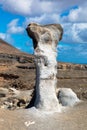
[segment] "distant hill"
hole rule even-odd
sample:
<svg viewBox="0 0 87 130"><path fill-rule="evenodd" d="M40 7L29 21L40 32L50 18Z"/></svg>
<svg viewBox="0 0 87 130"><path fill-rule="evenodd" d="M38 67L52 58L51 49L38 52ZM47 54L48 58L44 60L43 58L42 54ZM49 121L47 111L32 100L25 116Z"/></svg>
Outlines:
<svg viewBox="0 0 87 130"><path fill-rule="evenodd" d="M0 40L0 53L8 54L19 55L17 54L22 55L20 54L30 57L32 57L31 53L30 55L26 53L19 50L10 44L5 41L1 39Z"/></svg>
<svg viewBox="0 0 87 130"><path fill-rule="evenodd" d="M15 53L19 53L21 52L6 42L1 39L0 40L0 53L13 53L11 54Z"/></svg>

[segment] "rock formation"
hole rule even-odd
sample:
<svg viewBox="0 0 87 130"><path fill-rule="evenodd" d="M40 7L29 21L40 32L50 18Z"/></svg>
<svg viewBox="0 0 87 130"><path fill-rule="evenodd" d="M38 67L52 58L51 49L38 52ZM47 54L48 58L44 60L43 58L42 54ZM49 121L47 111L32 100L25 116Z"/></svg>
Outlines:
<svg viewBox="0 0 87 130"><path fill-rule="evenodd" d="M34 52L36 57L35 60L37 72L36 75L37 79L36 80L36 95L35 106L40 109L46 110L50 110L55 111L55 110L60 111L60 103L64 106L72 106L76 103L80 101L79 100L77 96L72 90L73 89L65 88L59 89L58 94L58 100L56 95L57 79L57 63L56 59L57 53L57 46L58 42L62 39L63 30L60 24L51 24L42 26L35 23L30 23L32 24L29 24L26 30L27 30L28 34L33 40Z"/></svg>
<svg viewBox="0 0 87 130"><path fill-rule="evenodd" d="M66 63L58 63L58 72L59 72L57 76L58 84L58 88L65 87L69 87L71 88L79 95L80 99L84 99L85 101L75 106L60 114L56 113L48 115L48 112L45 116L44 113L37 111L39 110L34 109L34 111L31 111L31 109L25 110L20 108L26 108L23 106L26 106L26 102L29 102L29 99L26 101L27 96L29 96L29 90L34 88L35 76L35 69L32 57L28 54L23 53L17 50L11 51L8 50L12 50L8 44L3 44L4 41L0 41L0 130L36 130L34 129L43 130L86 130L87 128L87 65L78 65ZM11 94L11 90L7 95L9 88L15 88L15 89L11 89L18 94L17 97L13 97L14 95L15 94ZM3 105L7 106L7 109L19 109L21 110L16 110L10 111L3 109L1 109ZM17 104L14 104L14 101L18 98ZM20 98L22 99L20 101L19 97Z"/></svg>
<svg viewBox="0 0 87 130"><path fill-rule="evenodd" d="M6 42L0 39L0 108L4 108L13 110L14 109L19 109L24 108L28 105L31 100L33 96L33 94L29 95L30 93L35 87L36 73L35 75L36 69L34 62L34 57L35 56L24 53L10 45ZM86 101L87 99L87 65L73 64L69 63L65 63L59 62L57 66L57 72L58 70L57 79L58 83L57 87L58 89L61 88L71 88L77 94L80 99ZM63 90L63 91L58 90L61 92L63 92L63 97L64 95L64 89ZM19 93L19 95L14 93L18 91ZM62 103L61 101L58 102ZM64 99L64 97L61 98ZM34 103L34 100L33 101Z"/></svg>
<svg viewBox="0 0 87 130"><path fill-rule="evenodd" d="M55 90L57 85L57 76L56 78L57 72L57 63L56 59L57 53L57 45L59 41L62 38L63 30L61 26L62 25L56 24L44 25L44 26L33 23L32 23L28 25L27 30L29 36L33 39L34 53L36 57L35 59L37 71L36 76L37 76L36 83L36 95L35 106L40 109L47 110L55 110L60 111L60 109L58 101Z"/></svg>
<svg viewBox="0 0 87 130"><path fill-rule="evenodd" d="M61 102L62 106L73 106L79 102L80 102L80 101L75 93L76 92L71 91L73 90L69 88L59 88L57 94L58 92L58 99L60 104Z"/></svg>

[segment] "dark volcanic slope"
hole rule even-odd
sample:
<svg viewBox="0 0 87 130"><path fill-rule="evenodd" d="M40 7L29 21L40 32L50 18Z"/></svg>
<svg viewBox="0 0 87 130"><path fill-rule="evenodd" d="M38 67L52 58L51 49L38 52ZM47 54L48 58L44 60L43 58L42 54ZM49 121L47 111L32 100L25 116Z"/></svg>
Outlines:
<svg viewBox="0 0 87 130"><path fill-rule="evenodd" d="M30 57L32 57L32 55L28 55L27 53L22 52L8 43L4 41L1 39L0 40L0 54L6 54L19 55Z"/></svg>
<svg viewBox="0 0 87 130"><path fill-rule="evenodd" d="M9 102L16 102L15 108L17 106L19 107L24 104L25 107L26 103L26 102L30 100L30 99L25 100L28 94L23 94L23 92L25 92L29 90L34 88L35 84L36 75L35 74L36 71L34 63L34 58L33 56L22 52L18 50L12 46L0 39L0 101L1 101L0 105L1 107L4 103L6 107L9 108L14 107L10 105ZM56 87L67 87L71 88L77 93L80 98L86 100L87 98L87 65L70 64L66 63L58 63L58 76L57 74L58 82L58 86ZM20 99L18 96L15 101L14 94L11 90L10 92L10 88L15 88L15 90L22 91L22 94L20 94ZM5 103L5 102L8 104L7 106Z"/></svg>
<svg viewBox="0 0 87 130"><path fill-rule="evenodd" d="M6 42L0 39L0 53L7 53L10 54L8 53L16 54L14 53L19 53L21 52Z"/></svg>

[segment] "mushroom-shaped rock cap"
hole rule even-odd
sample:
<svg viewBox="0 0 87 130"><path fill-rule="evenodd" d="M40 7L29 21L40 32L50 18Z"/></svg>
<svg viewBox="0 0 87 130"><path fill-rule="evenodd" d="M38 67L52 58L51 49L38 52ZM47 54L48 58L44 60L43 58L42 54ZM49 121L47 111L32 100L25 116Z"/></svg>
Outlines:
<svg viewBox="0 0 87 130"><path fill-rule="evenodd" d="M40 25L36 23L30 23L26 29L28 34L33 40L34 46L34 50L35 48L37 43L40 41L43 43L47 43L48 44L54 41L57 45L58 41L62 39L63 29L60 24L52 24L44 25Z"/></svg>

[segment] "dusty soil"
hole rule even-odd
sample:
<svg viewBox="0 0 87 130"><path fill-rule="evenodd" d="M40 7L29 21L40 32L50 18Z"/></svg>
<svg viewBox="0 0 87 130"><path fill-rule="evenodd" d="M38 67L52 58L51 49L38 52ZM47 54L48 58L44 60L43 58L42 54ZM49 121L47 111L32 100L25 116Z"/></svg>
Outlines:
<svg viewBox="0 0 87 130"><path fill-rule="evenodd" d="M20 110L10 111L2 109L0 111L0 130L31 130L62 130L87 130L87 102L84 102L79 104L73 108L68 108L64 109L61 113L55 112L57 113L44 113L35 109L35 108L24 110Z"/></svg>

